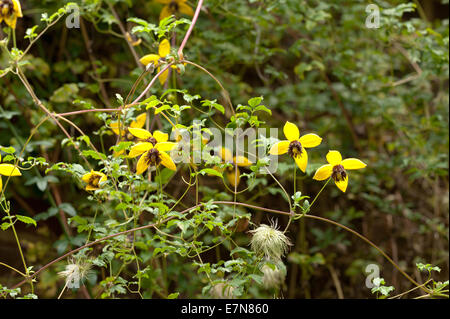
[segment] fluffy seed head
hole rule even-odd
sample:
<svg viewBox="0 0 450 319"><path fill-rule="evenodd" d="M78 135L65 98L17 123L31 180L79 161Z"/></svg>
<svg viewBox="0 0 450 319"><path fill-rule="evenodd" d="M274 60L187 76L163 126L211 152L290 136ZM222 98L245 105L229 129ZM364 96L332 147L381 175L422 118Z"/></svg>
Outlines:
<svg viewBox="0 0 450 319"><path fill-rule="evenodd" d="M264 288L268 289L272 288L276 288L280 286L281 286L285 279L286 275L286 269L284 265L280 263L277 263L277 264L273 266L276 268L274 268L266 264L265 265L261 267L261 271L263 274L263 280L262 278Z"/></svg>
<svg viewBox="0 0 450 319"><path fill-rule="evenodd" d="M271 260L278 260L282 258L289 250L288 246L292 245L288 237L284 235L284 233L278 230L276 222L271 224L271 226L263 224L254 230L249 231L253 234L253 236L250 243L252 250L256 252L259 255L263 255L267 258Z"/></svg>
<svg viewBox="0 0 450 319"><path fill-rule="evenodd" d="M210 294L213 299L233 299L234 297L233 295L234 287L231 286L224 282L219 282L221 283L214 284L210 290Z"/></svg>
<svg viewBox="0 0 450 319"><path fill-rule="evenodd" d="M78 288L81 283L88 273L91 267L91 263L85 260L70 260L64 271L58 272L58 275L66 279L66 285L70 288Z"/></svg>

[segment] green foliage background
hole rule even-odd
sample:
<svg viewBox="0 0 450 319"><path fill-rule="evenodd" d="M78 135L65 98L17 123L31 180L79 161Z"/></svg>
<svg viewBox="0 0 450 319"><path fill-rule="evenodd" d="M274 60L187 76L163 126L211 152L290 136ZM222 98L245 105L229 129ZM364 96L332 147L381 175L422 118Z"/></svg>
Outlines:
<svg viewBox="0 0 450 319"><path fill-rule="evenodd" d="M357 157L369 164L364 170L352 175L347 193L343 194L334 186L327 187L311 213L332 219L358 231L382 248L408 273L421 283L427 277L416 268L416 263L430 263L442 268L435 280L448 280L448 149L449 145L448 56L448 1L372 1L382 8L379 29L365 28L367 0L313 0L241 1L207 0L184 52L185 57L209 70L227 88L234 105L245 104L251 97L264 96L263 103L273 112L259 117L269 127L282 127L286 120L296 123L302 132L314 132L325 138L323 143L311 153L307 175L299 174L296 189L312 197L323 185L311 179L329 149L337 149L346 157ZM67 29L62 20L53 26L34 45L23 68L37 95L50 110L60 113L89 108L119 107L116 94L126 97L141 71L120 31L109 5L113 5L129 33L137 24L126 19L138 18L156 26L162 5L153 1L79 1L87 42L80 29ZM47 167L36 167L11 180L6 195L16 213L35 218L37 225L16 224L27 261L37 269L64 253L85 243L89 223L97 211L100 217L92 230L98 237L129 228L117 228L118 218L113 214L100 214L103 208L84 191L79 180L63 172L44 173ZM330 225L310 220L293 223L287 234L295 244L285 260L287 276L282 289L282 296L293 298L335 298L340 294L346 298L364 298L372 296L364 285L366 264L381 264L381 276L400 293L412 287L380 254L352 235ZM219 278L224 274L245 271L229 262L230 254L225 246L202 253L203 265L195 258L182 257L175 246L154 252L164 241L149 232L140 234L136 251L142 262L140 270L126 260L134 255L119 249L127 245L127 236L92 249L97 260L86 285L93 297L138 298L127 283L136 281L135 273L142 277L142 295L147 298L166 297L175 291L181 297L205 297L206 273ZM0 146L13 146L19 153L30 132L44 117L16 76L11 73L0 78ZM55 124L47 120L27 146L24 156L43 157L51 165L61 162L84 164L74 148L61 146L66 137ZM225 97L215 81L199 69L186 64L186 73L171 79L171 86L226 105ZM287 211L289 207L277 185L268 176L257 176L249 191L238 196L238 200L250 204ZM18 20L17 36L19 48L25 48L30 41L23 39L26 29L38 24L42 30L41 14L56 12L66 1L29 1L22 4L25 18ZM117 139L110 130L102 126L106 117L89 113L69 118L87 134L94 145L109 148ZM42 298L56 298L65 283L56 273L66 265L61 262L40 274L35 293ZM0 231L0 260L17 268L22 267L12 232ZM219 179L205 178L200 189L201 200L234 200ZM146 33L135 33L134 37L142 38L142 44L134 47L139 57L157 51L159 39ZM286 189L292 190L292 160L281 158L277 176ZM251 224L269 223L270 215L239 207L240 214L251 216ZM10 288L21 279L5 268L0 268L0 283ZM182 22L169 33L178 47L189 24ZM272 292L250 287L242 291L243 297L273 297ZM191 110L182 114L185 123L210 117ZM224 115L217 111L212 118L225 127L232 114L226 108ZM180 196L179 175L167 185L167 193ZM71 219L71 236L65 233L59 210ZM246 249L250 226L234 238ZM122 276L108 277L108 267L119 268L126 265ZM194 205L195 191L182 200L186 208ZM166 98L180 104L181 96L171 91ZM3 70L7 67L7 54L1 53L0 65ZM170 131L170 124L157 120L159 129ZM158 84L151 89L159 97L165 90ZM232 208L210 208L226 215ZM249 284L248 278L241 279L232 285ZM285 226L289 218L279 217L279 224ZM82 292L74 291L67 296L83 297ZM79 133L64 124L73 137ZM30 289L23 285L22 294Z"/></svg>

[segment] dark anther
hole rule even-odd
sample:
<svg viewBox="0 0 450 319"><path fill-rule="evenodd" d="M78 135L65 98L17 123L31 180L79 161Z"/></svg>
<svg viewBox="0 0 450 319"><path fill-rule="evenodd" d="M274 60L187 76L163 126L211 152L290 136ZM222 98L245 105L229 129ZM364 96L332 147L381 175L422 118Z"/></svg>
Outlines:
<svg viewBox="0 0 450 319"><path fill-rule="evenodd" d="M157 143L157 140L153 137L150 137L147 141L153 145L154 147Z"/></svg>
<svg viewBox="0 0 450 319"><path fill-rule="evenodd" d="M170 10L173 12L178 12L179 8L179 6L177 2L176 1L172 1L169 5Z"/></svg>
<svg viewBox="0 0 450 319"><path fill-rule="evenodd" d="M343 166L341 165L337 165L333 167L332 175L331 175L334 180L337 181L343 181L347 176L347 174Z"/></svg>
<svg viewBox="0 0 450 319"><path fill-rule="evenodd" d="M298 141L293 141L289 144L288 153L291 157L295 158L299 156L301 156L302 152L302 146L300 142Z"/></svg>
<svg viewBox="0 0 450 319"><path fill-rule="evenodd" d="M161 160L160 154L158 150L154 148L147 152L146 157L147 163L151 166L156 166L160 164Z"/></svg>

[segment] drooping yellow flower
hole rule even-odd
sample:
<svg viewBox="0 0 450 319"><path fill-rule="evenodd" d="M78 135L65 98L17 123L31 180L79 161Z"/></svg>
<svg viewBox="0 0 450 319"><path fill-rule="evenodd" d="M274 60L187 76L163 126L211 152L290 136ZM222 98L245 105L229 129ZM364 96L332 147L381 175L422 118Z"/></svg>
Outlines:
<svg viewBox="0 0 450 319"><path fill-rule="evenodd" d="M172 170L176 170L176 166L170 156L166 152L172 150L178 143L168 142L168 134L156 131L153 134L145 129L135 128L130 128L129 132L143 141L134 145L129 152L129 157L134 158L140 155L141 156L137 164L137 174L141 174L151 166L157 166L161 164Z"/></svg>
<svg viewBox="0 0 450 319"><path fill-rule="evenodd" d="M342 159L342 157L339 151L332 150L328 152L326 157L329 164L324 165L317 169L313 179L321 181L327 179L331 176L333 179L336 185L342 192L346 191L348 184L348 176L346 170L354 170L363 168L368 166L360 160L355 158Z"/></svg>
<svg viewBox="0 0 450 319"><path fill-rule="evenodd" d="M107 178L108 177L104 174L100 172L91 170L92 171L82 176L82 180L86 183L87 183L85 190L90 191L100 189L100 183L106 182Z"/></svg>
<svg viewBox="0 0 450 319"><path fill-rule="evenodd" d="M22 175L19 169L15 166L11 164L10 164L2 163L4 164L0 164L0 175L7 176L20 176ZM2 192L2 188L2 186L3 188L1 176L0 179L0 193ZM1 154L0 156L0 163L1 161Z"/></svg>
<svg viewBox="0 0 450 319"><path fill-rule="evenodd" d="M163 19L172 15L178 15L179 13L184 14L191 16L193 16L194 12L192 8L188 5L186 4L187 0L155 0L158 2L165 5L162 10L160 14L160 20L164 20Z"/></svg>
<svg viewBox="0 0 450 319"><path fill-rule="evenodd" d="M156 167L161 164L170 169L176 171L176 166L169 154L165 152L170 151L176 146L176 143L170 142L164 142L153 144L149 142L141 142L133 146L129 154L129 157L136 157L142 155L138 161L136 169L136 174L141 174L147 170L151 166Z"/></svg>
<svg viewBox="0 0 450 319"><path fill-rule="evenodd" d="M14 29L16 28L17 17L18 18L19 18L23 17L20 2L17 0L0 0L0 23L4 20L7 25Z"/></svg>
<svg viewBox="0 0 450 319"><path fill-rule="evenodd" d="M140 59L141 63L146 66L150 64L153 64L153 66L158 68L158 73L160 72L161 68L161 62L165 61L166 56L170 54L171 47L170 42L166 39L165 39L159 44L158 53L159 54L150 54L146 55ZM159 78L160 83L163 84L166 82L169 72L168 68L167 70L162 73ZM176 66L172 66L172 68L176 68Z"/></svg>
<svg viewBox="0 0 450 319"><path fill-rule="evenodd" d="M317 135L312 133L306 134L300 137L300 133L298 127L294 124L288 121L287 121L283 129L284 134L287 139L279 142L273 145L270 150L268 154L275 155L281 155L287 153L293 158L300 169L305 173L308 161L308 156L305 148L310 148L318 146L321 142L322 138Z"/></svg>
<svg viewBox="0 0 450 319"><path fill-rule="evenodd" d="M231 151L223 146L219 154L225 164L226 163L233 165L225 167L225 172L222 171L221 173L225 173L226 178L233 187L239 186L240 178L240 172L239 167L247 167L252 165L252 163L247 157L243 156L233 156Z"/></svg>

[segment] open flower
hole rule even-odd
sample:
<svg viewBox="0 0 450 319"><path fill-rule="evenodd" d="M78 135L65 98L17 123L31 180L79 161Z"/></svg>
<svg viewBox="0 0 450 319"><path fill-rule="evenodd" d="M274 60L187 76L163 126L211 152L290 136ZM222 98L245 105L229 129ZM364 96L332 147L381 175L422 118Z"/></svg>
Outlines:
<svg viewBox="0 0 450 319"><path fill-rule="evenodd" d="M164 20L163 19L172 15L178 15L179 13L184 14L191 16L193 16L194 12L192 8L188 5L186 4L187 0L155 0L158 2L165 5L162 10L160 14L160 20Z"/></svg>
<svg viewBox="0 0 450 319"><path fill-rule="evenodd" d="M153 66L158 68L158 72L160 72L161 68L161 64L166 61L165 60L166 56L170 54L171 47L170 42L166 39L165 39L159 44L158 53L159 54L150 54L146 55L140 59L140 61L143 65L148 66L146 65L152 64ZM169 72L168 68L167 70L162 73L159 77L159 80L162 85L166 82ZM176 66L172 66L172 68L176 68Z"/></svg>
<svg viewBox="0 0 450 319"><path fill-rule="evenodd" d="M17 17L18 18L19 18L23 17L20 2L17 0L0 0L0 23L4 20L7 25L14 29L16 28Z"/></svg>
<svg viewBox="0 0 450 319"><path fill-rule="evenodd" d="M176 170L176 167L170 155L165 152L170 151L178 144L171 142L167 142L168 138L168 134L163 133L159 131L156 131L152 134L147 130L135 128L130 128L130 133L144 141L136 144L132 147L129 153L129 157L132 158L142 155L138 161L136 174L141 174L151 166L156 167L161 164L172 170Z"/></svg>
<svg viewBox="0 0 450 319"><path fill-rule="evenodd" d="M300 169L305 173L308 161L308 156L305 148L310 148L318 146L321 142L322 138L317 135L312 133L304 135L300 137L300 133L298 127L294 124L287 121L283 129L284 134L287 139L279 142L273 145L270 150L268 154L275 155L281 155L287 153L293 158Z"/></svg>
<svg viewBox="0 0 450 319"><path fill-rule="evenodd" d="M336 185L342 192L346 191L348 184L348 176L346 170L354 170L363 168L368 166L360 160L355 158L342 159L342 157L339 151L332 150L328 152L326 157L329 164L324 165L317 169L313 179L321 181L327 179L331 176L333 179Z"/></svg>
<svg viewBox="0 0 450 319"><path fill-rule="evenodd" d="M22 175L19 169L15 166L11 164L3 163L4 164L0 164L0 175L9 176L20 176ZM2 180L0 176L0 194L2 191ZM1 154L0 156L0 163L1 161Z"/></svg>
<svg viewBox="0 0 450 319"><path fill-rule="evenodd" d="M227 166L221 173L225 173L227 179L232 186L235 187L239 184L240 180L240 172L239 167L244 167L251 166L252 162L248 158L244 156L233 156L231 151L224 147L220 150L219 154L224 163L231 164L233 166ZM218 170L217 168L214 169Z"/></svg>
<svg viewBox="0 0 450 319"><path fill-rule="evenodd" d="M91 170L92 171L82 176L82 180L86 183L87 183L85 190L90 191L100 189L100 183L106 182L107 178L108 177L104 174L100 172Z"/></svg>

